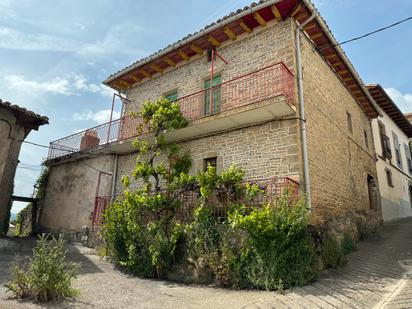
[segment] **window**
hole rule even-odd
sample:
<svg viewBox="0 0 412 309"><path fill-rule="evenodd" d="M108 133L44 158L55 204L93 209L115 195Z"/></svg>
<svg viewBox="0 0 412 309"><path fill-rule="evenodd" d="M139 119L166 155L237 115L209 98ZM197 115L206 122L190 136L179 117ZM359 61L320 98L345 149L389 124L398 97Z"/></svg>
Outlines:
<svg viewBox="0 0 412 309"><path fill-rule="evenodd" d="M390 169L385 169L385 170L387 181L388 186L393 187L395 186L393 184L392 173Z"/></svg>
<svg viewBox="0 0 412 309"><path fill-rule="evenodd" d="M348 111L347 113L347 123L349 132L352 134L353 132L352 117L350 113Z"/></svg>
<svg viewBox="0 0 412 309"><path fill-rule="evenodd" d="M405 154L407 161L407 165L409 173L412 175L412 158L411 151L408 145L406 144L404 144L404 148Z"/></svg>
<svg viewBox="0 0 412 309"><path fill-rule="evenodd" d="M209 164L210 165L216 168L217 166L217 157L210 157L212 158L208 158L204 159L203 170L206 172L208 168Z"/></svg>
<svg viewBox="0 0 412 309"><path fill-rule="evenodd" d="M214 77L212 81L212 96L211 93L210 79L204 81L204 89L206 89L205 93L205 97L204 114L207 115L212 115L217 113L220 112L221 104L221 75L219 74Z"/></svg>
<svg viewBox="0 0 412 309"><path fill-rule="evenodd" d="M385 126L380 120L378 123L380 138L382 151L382 155L383 159L387 159L385 158L391 159L392 157L391 149L390 144L390 140L388 136L386 134Z"/></svg>
<svg viewBox="0 0 412 309"><path fill-rule="evenodd" d="M170 101L171 102L176 101L177 99L177 90L174 91L164 95L164 97Z"/></svg>
<svg viewBox="0 0 412 309"><path fill-rule="evenodd" d="M369 148L368 141L368 136L366 130L364 130L364 140L366 148Z"/></svg>
<svg viewBox="0 0 412 309"><path fill-rule="evenodd" d="M401 155L400 146L397 135L393 132L392 133L394 146L396 159L397 164L400 169L402 169L402 162Z"/></svg>

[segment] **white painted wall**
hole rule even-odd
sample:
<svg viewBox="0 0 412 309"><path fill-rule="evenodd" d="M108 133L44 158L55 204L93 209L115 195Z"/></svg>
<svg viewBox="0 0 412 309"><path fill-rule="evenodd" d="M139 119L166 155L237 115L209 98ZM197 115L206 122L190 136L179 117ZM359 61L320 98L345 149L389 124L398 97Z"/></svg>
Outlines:
<svg viewBox="0 0 412 309"><path fill-rule="evenodd" d="M407 154L405 153L404 144L408 145L409 141L408 137L403 132L387 114L383 112L383 117L372 120L372 127L375 146L375 149L377 153L377 168L378 178L382 202L383 221L390 221L400 218L412 216L412 208L411 199L409 193L409 186L412 186L412 173L409 171L407 163ZM385 126L386 134L390 140L392 155L391 159L382 160L382 147L379 132L378 120L382 122ZM396 134L400 145L400 149L402 164L402 168L399 168L396 159L394 140L392 132ZM392 172L393 187L388 185L385 169L390 169Z"/></svg>

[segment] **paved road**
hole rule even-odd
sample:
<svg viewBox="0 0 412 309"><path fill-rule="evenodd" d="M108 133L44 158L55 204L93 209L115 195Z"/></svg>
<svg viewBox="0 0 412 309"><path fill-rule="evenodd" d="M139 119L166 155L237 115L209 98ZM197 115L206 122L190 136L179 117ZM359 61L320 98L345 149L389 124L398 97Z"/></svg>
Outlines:
<svg viewBox="0 0 412 309"><path fill-rule="evenodd" d="M82 248L73 248L72 258L83 263L81 273L74 286L82 291L75 302L49 303L42 308L214 308L350 308L412 308L412 281L409 277L412 272L412 219L406 219L385 225L377 239L361 243L358 250L350 255L348 265L341 269L324 272L316 282L310 285L285 291L284 293L259 291L240 291L181 285L162 281L146 280L127 276L113 269L110 264ZM21 259L30 252L30 243L6 243L0 239L0 286L9 278L9 268L13 259ZM4 287L0 287L0 308L38 308L41 306L7 299L8 295Z"/></svg>

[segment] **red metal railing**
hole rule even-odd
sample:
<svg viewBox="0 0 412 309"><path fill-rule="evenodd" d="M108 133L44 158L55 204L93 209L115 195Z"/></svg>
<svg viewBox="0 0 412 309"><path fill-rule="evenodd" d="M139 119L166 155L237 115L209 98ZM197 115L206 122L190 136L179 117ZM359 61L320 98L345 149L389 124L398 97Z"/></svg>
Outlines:
<svg viewBox="0 0 412 309"><path fill-rule="evenodd" d="M95 198L95 202L92 219L92 226L96 226L100 225L103 221L103 216L104 212L109 205L110 203L111 197L109 196L104 196L102 197L97 197Z"/></svg>
<svg viewBox="0 0 412 309"><path fill-rule="evenodd" d="M288 177L276 177L264 179L247 181L252 184L257 184L265 192L246 204L250 207L248 211L266 204L269 203L276 205L277 200L285 190L289 190L290 196L294 200L299 197L299 183L296 181ZM176 210L175 217L183 221L189 221L193 219L194 211L199 201L199 193L196 191L185 191L180 195L179 199L181 203L180 207ZM211 209L214 217L223 219L227 217L227 212L230 205L220 197L216 195L212 195L208 200L207 204ZM96 197L93 215L92 224L93 226L100 225L102 222L104 210L108 207L111 199L110 197Z"/></svg>
<svg viewBox="0 0 412 309"><path fill-rule="evenodd" d="M290 104L294 104L294 83L293 74L284 63L280 62L224 82L215 86L211 89L204 89L177 99L183 114L187 120L192 121L245 106L274 98L282 95L286 97ZM75 152L90 149L96 146L106 144L118 140L134 137L139 134L137 127L143 123L140 117L125 116L124 117L69 136L50 143L49 159L54 158ZM145 128L142 133L147 133L149 129Z"/></svg>

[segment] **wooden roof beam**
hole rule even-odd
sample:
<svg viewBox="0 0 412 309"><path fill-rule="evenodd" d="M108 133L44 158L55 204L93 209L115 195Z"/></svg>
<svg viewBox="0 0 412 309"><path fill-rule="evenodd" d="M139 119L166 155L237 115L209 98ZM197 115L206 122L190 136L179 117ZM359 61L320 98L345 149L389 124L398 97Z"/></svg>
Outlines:
<svg viewBox="0 0 412 309"><path fill-rule="evenodd" d="M319 38L323 36L323 33L321 32L317 32L319 33L316 33L312 35L310 35L310 38L313 40Z"/></svg>
<svg viewBox="0 0 412 309"><path fill-rule="evenodd" d="M150 67L159 73L163 73L163 69L158 65L156 64L152 64Z"/></svg>
<svg viewBox="0 0 412 309"><path fill-rule="evenodd" d="M140 82L140 80L135 74L131 74L130 77L133 81L138 82Z"/></svg>
<svg viewBox="0 0 412 309"><path fill-rule="evenodd" d="M213 46L218 47L222 44L215 38L213 36L209 36L208 38L208 42L210 42Z"/></svg>
<svg viewBox="0 0 412 309"><path fill-rule="evenodd" d="M333 53L331 54L329 54L324 57L329 60L338 56L337 54Z"/></svg>
<svg viewBox="0 0 412 309"><path fill-rule="evenodd" d="M257 12L255 12L254 14L253 12L254 19L258 22L260 26L264 27L268 24L266 22L261 15Z"/></svg>
<svg viewBox="0 0 412 309"><path fill-rule="evenodd" d="M199 55L203 55L204 51L203 49L196 45L197 44L192 43L190 46L190 49Z"/></svg>
<svg viewBox="0 0 412 309"><path fill-rule="evenodd" d="M142 70L141 68L140 73L146 77L147 78L151 78L152 75L145 70L143 68Z"/></svg>
<svg viewBox="0 0 412 309"><path fill-rule="evenodd" d="M227 26L224 28L224 32L232 41L233 39L233 41L237 39L237 37L235 33L228 27Z"/></svg>
<svg viewBox="0 0 412 309"><path fill-rule="evenodd" d="M291 16L294 17L300 10L301 9L301 5L299 3L298 5L292 13Z"/></svg>
<svg viewBox="0 0 412 309"><path fill-rule="evenodd" d="M170 58L166 56L166 57L163 58L163 61L167 63L169 65L173 67L177 66L176 65L175 61L174 61Z"/></svg>
<svg viewBox="0 0 412 309"><path fill-rule="evenodd" d="M239 24L241 27L245 32L252 33L253 30L246 24L244 20L242 20Z"/></svg>
<svg viewBox="0 0 412 309"><path fill-rule="evenodd" d="M315 29L316 27L316 23L314 22L312 22L304 26L304 31L309 31L307 30Z"/></svg>
<svg viewBox="0 0 412 309"><path fill-rule="evenodd" d="M119 80L118 83L119 84L125 87L126 89L130 87L131 85L130 83L123 80Z"/></svg>
<svg viewBox="0 0 412 309"><path fill-rule="evenodd" d="M271 9L273 14L278 21L281 21L283 18L281 14L276 6L277 5L272 5Z"/></svg>
<svg viewBox="0 0 412 309"><path fill-rule="evenodd" d="M180 48L177 52L178 54L182 59L183 60L189 61L188 60L191 58L181 49Z"/></svg>

